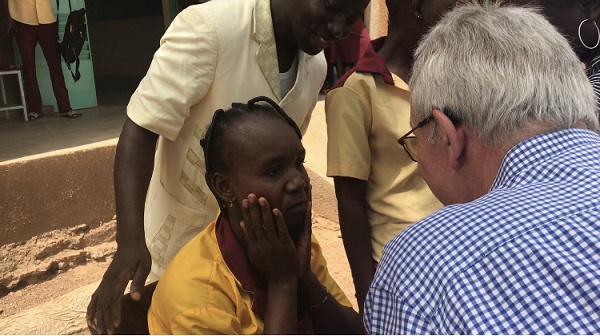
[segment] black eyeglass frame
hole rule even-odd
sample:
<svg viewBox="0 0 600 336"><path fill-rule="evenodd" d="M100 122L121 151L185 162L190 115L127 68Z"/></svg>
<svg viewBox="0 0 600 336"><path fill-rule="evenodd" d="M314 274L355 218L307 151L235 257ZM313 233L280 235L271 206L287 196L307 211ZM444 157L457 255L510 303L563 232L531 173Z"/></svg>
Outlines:
<svg viewBox="0 0 600 336"><path fill-rule="evenodd" d="M406 143L406 139L416 139L416 136L409 136L414 133L415 130L424 126L432 120L433 120L433 115L430 115L421 121L414 127L408 132L402 136L397 140L399 144L403 147L410 159L415 162L418 162L416 157L409 149L407 144Z"/></svg>
<svg viewBox="0 0 600 336"><path fill-rule="evenodd" d="M412 136L409 134L413 134L415 130L424 126L428 123L434 119L433 114L432 114L420 121L420 122L408 132L402 136L397 140L399 144L403 147L410 159L415 162L418 162L416 155L411 152L408 147L406 143L406 139L416 139L416 136ZM455 125L460 123L460 120L457 118L455 113L451 109L447 108L440 109L436 107L433 107L433 110L441 110Z"/></svg>

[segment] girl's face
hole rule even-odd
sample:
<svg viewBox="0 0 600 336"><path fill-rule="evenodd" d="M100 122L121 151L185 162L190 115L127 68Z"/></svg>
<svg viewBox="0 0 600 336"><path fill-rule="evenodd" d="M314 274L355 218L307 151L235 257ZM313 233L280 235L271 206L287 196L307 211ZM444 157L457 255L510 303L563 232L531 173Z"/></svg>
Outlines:
<svg viewBox="0 0 600 336"><path fill-rule="evenodd" d="M241 209L241 201L253 192L258 197L265 197L270 205L271 209L279 209L283 214L292 238L302 229L309 199L309 179L304 166L305 150L298 136L290 125L280 117L271 117L249 118L234 125L224 141L227 152L236 154L229 155L227 176L237 204L235 210Z"/></svg>

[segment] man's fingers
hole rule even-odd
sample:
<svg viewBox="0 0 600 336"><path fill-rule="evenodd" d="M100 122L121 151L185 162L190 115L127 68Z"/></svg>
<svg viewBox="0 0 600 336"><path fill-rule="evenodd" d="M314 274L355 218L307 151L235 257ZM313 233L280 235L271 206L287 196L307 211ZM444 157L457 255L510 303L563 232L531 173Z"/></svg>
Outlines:
<svg viewBox="0 0 600 336"><path fill-rule="evenodd" d="M133 300L137 301L141 298L142 294L145 284L145 282L150 272L150 268L146 265L140 263L137 267L133 276L130 288L130 295ZM124 291L122 289L121 293Z"/></svg>
<svg viewBox="0 0 600 336"><path fill-rule="evenodd" d="M86 321L90 330L93 334L97 334L96 330L97 328L95 321L94 322L96 311L97 299L98 295L96 290L92 296L90 303L88 305L86 315Z"/></svg>
<svg viewBox="0 0 600 336"><path fill-rule="evenodd" d="M113 329L119 327L121 323L121 317L122 319L121 312L121 301L119 298L116 303L113 303L110 310L110 314L112 322L112 327Z"/></svg>
<svg viewBox="0 0 600 336"><path fill-rule="evenodd" d="M109 303L106 303L106 304L100 312L101 313L98 319L99 328L102 334L113 334L114 332L114 324L110 311Z"/></svg>

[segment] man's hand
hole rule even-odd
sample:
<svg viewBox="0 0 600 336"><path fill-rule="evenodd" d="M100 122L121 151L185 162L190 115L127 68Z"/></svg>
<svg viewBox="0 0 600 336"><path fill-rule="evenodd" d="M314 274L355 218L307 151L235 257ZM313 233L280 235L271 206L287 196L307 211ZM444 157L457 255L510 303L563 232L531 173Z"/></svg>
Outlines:
<svg viewBox="0 0 600 336"><path fill-rule="evenodd" d="M151 256L144 242L140 244L127 245L127 248L118 248L112 261L104 275L102 280L99 286L92 296L91 301L88 306L86 318L89 329L92 334L113 334L115 330L121 323L121 298L129 281L132 280L130 291L131 298L136 301L140 299L146 280L151 268Z"/></svg>

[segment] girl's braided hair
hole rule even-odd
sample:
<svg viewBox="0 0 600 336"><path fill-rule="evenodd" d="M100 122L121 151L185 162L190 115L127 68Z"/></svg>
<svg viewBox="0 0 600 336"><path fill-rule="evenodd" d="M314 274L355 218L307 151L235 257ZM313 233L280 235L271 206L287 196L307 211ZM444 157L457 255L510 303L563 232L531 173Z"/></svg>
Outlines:
<svg viewBox="0 0 600 336"><path fill-rule="evenodd" d="M264 96L261 96L250 99L247 103L232 103L232 107L226 111L222 109L215 111L211 122L206 130L205 136L199 141L204 153L205 171L205 179L208 186L217 199L220 208L223 215L227 216L226 205L217 195L211 181L212 177L215 172L225 170L226 166L224 158L219 153L223 152L218 149L223 147L224 134L236 123L250 116L254 117L259 115L280 116L292 127L300 139L303 139L300 130L296 124L274 100Z"/></svg>

